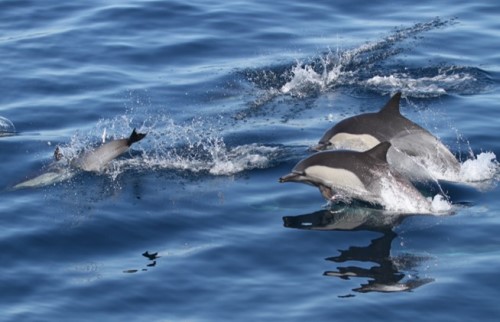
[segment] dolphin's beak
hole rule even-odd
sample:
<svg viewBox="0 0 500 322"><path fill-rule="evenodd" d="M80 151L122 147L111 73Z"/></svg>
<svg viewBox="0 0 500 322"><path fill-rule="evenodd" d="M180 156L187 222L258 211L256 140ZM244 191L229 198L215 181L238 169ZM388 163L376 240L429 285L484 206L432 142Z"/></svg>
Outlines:
<svg viewBox="0 0 500 322"><path fill-rule="evenodd" d="M317 143L319 144L309 147L308 151L313 152L317 152L325 150L327 147L328 146L324 143Z"/></svg>
<svg viewBox="0 0 500 322"><path fill-rule="evenodd" d="M297 180L300 175L292 172L280 178L279 181L281 183L293 181L297 181Z"/></svg>

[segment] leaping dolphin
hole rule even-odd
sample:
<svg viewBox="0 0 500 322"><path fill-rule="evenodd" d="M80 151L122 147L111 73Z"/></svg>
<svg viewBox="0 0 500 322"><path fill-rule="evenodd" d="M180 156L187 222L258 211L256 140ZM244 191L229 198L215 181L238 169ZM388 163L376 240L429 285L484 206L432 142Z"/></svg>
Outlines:
<svg viewBox="0 0 500 322"><path fill-rule="evenodd" d="M453 181L457 179L460 172L460 164L447 147L428 131L401 115L400 110L400 104L401 92L394 95L379 112L361 114L342 120L326 132L313 149L319 151L327 149L349 149L359 151L364 151L372 148L382 142L387 141L392 144L387 157L390 165L398 172L403 174L413 180L426 179L448 180Z"/></svg>
<svg viewBox="0 0 500 322"><path fill-rule="evenodd" d="M407 179L400 175L392 172L386 158L387 152L392 145L388 142L384 142L365 152L349 151L327 151L316 153L301 161L293 168L292 172L280 178L279 182L301 182L318 187L324 198L328 200L346 200L355 199L385 207L394 202L391 198L404 196L405 200L412 203L412 209L419 211L430 210L430 203Z"/></svg>

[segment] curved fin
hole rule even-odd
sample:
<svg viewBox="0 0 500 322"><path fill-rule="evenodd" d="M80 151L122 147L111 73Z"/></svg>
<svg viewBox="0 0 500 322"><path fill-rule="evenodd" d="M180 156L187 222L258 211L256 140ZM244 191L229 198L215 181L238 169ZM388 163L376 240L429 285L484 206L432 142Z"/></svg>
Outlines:
<svg viewBox="0 0 500 322"><path fill-rule="evenodd" d="M127 145L130 146L134 143L139 141L145 137L147 135L144 133L140 133L136 132L136 131L135 127L132 133L128 139L127 141Z"/></svg>
<svg viewBox="0 0 500 322"><path fill-rule="evenodd" d="M379 113L388 114L393 114L400 115L400 106L401 92L397 92L397 93L393 95L389 101L386 104L380 111Z"/></svg>
<svg viewBox="0 0 500 322"><path fill-rule="evenodd" d="M380 160L387 163L387 154L388 150L391 146L390 142L385 141L377 145L371 149L365 152L364 153L378 160Z"/></svg>

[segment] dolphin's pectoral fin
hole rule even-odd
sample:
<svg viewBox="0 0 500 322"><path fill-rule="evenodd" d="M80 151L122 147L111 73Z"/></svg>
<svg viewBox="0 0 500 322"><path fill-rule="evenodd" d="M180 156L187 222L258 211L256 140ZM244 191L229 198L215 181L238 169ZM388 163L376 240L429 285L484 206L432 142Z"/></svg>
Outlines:
<svg viewBox="0 0 500 322"><path fill-rule="evenodd" d="M334 197L333 192L329 187L323 185L319 185L318 187L320 191L320 192L325 199L330 200Z"/></svg>
<svg viewBox="0 0 500 322"><path fill-rule="evenodd" d="M353 200L352 199L343 194L338 193L334 193L334 192L331 188L324 185L319 185L318 187L322 195L328 202L329 203L337 204L338 203L349 203Z"/></svg>

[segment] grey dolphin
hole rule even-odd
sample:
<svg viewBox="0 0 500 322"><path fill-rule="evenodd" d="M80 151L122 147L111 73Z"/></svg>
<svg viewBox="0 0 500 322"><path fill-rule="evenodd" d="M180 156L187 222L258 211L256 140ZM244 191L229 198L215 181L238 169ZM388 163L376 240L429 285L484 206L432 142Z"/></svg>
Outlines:
<svg viewBox="0 0 500 322"><path fill-rule="evenodd" d="M460 171L460 164L447 147L428 131L401 115L400 110L400 103L401 93L396 93L379 112L361 114L342 120L326 132L313 149L318 151L328 149L350 149L360 151L364 151L372 148L381 142L389 141L392 145L388 155L389 164L397 171L413 180L426 179L434 179L453 180L457 179Z"/></svg>
<svg viewBox="0 0 500 322"><path fill-rule="evenodd" d="M138 133L135 128L132 133L128 138L115 140L106 143L95 149L86 152L82 155L71 162L72 165L85 171L92 171L97 172L102 170L109 162L127 151L132 144L141 140L147 135L144 133ZM58 152L56 149L55 156L57 160Z"/></svg>
<svg viewBox="0 0 500 322"><path fill-rule="evenodd" d="M324 198L328 200L347 199L355 199L378 205L386 206L388 201L384 193L387 189L404 193L413 202L429 207L429 203L409 181L397 173L392 173L386 158L387 152L392 145L388 142L383 142L366 152L348 151L327 151L316 153L301 161L294 167L291 173L280 178L279 182L301 182L318 187Z"/></svg>
<svg viewBox="0 0 500 322"><path fill-rule="evenodd" d="M55 148L54 155L55 161L47 167L43 173L33 178L24 181L13 186L12 190L27 188L41 187L53 184L70 179L78 173L77 168L86 171L100 171L109 162L123 153L127 151L132 144L144 138L146 134L136 132L135 128L129 138L114 140L104 144L93 150L87 151L80 156L73 160L69 161L70 166L62 160L64 157L59 147Z"/></svg>

